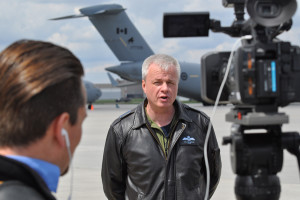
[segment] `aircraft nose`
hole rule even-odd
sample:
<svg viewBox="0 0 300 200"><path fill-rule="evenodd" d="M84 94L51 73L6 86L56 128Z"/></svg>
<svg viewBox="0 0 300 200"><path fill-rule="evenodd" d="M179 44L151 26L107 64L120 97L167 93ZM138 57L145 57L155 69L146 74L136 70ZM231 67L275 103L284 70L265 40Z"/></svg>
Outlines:
<svg viewBox="0 0 300 200"><path fill-rule="evenodd" d="M106 70L113 73L117 74L121 73L119 72L121 71L119 66L110 66L112 67L108 67L104 69Z"/></svg>
<svg viewBox="0 0 300 200"><path fill-rule="evenodd" d="M100 98L102 94L103 93L99 90L97 90L97 96L96 94L97 98Z"/></svg>

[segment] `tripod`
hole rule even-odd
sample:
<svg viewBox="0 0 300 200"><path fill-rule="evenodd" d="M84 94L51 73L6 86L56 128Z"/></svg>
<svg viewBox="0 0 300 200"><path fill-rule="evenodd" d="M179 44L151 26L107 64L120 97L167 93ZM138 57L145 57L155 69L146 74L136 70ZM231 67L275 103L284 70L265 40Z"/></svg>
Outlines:
<svg viewBox="0 0 300 200"><path fill-rule="evenodd" d="M299 148L300 140L299 132L282 132L281 127L283 123L287 123L288 119L287 115L280 113L276 113L270 114L253 112L252 108L235 108L226 115L226 121L234 122L231 131L231 136L223 138L223 144L231 144L231 164L233 172L237 175L235 182L235 195L238 200L278 200L280 196L281 188L279 179L277 173L281 171L283 163L283 149L287 149L291 153L297 157L299 169L300 169L300 152Z"/></svg>

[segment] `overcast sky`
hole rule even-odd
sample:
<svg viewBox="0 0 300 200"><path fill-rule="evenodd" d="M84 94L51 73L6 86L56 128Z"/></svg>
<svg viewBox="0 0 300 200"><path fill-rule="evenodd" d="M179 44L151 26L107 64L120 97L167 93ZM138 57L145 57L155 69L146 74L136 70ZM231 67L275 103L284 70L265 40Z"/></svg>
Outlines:
<svg viewBox="0 0 300 200"><path fill-rule="evenodd" d="M129 17L143 36L155 53L166 53L171 55L182 61L192 62L200 64L200 58L205 52L212 51L229 50L235 40L221 33L214 33L210 32L210 36L205 38L163 38L162 31L162 20L164 12L178 12L189 11L194 12L205 11L209 11L211 18L221 20L222 25L230 25L234 18L233 9L222 7L222 0L192 0L188 1L174 0L119 0L111 1L89 0L0 0L0 28L1 32L0 45L0 51L13 42L20 39L32 39L49 41L68 48L80 59L85 68L85 79L97 83L110 83L104 68L120 63L108 47L102 38L87 18L80 18L57 21L51 21L47 19L69 15L78 14L80 8L101 4L116 3L121 5L125 8ZM300 12L298 11L293 17L294 21L293 29L282 35L282 39L291 41L295 45L300 45Z"/></svg>

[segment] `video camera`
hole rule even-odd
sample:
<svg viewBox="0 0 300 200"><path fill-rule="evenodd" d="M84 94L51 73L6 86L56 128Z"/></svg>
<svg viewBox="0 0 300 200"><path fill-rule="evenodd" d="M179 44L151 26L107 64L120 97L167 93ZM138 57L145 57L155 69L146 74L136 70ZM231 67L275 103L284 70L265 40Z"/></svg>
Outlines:
<svg viewBox="0 0 300 200"><path fill-rule="evenodd" d="M210 19L208 12L177 13L165 13L163 21L163 37L187 37L208 36L210 30L214 32L221 32L233 37L252 36L241 40L242 44L235 52L210 52L201 57L201 98L208 103L214 103L228 64L230 68L224 89L219 102L225 104L231 103L235 106L226 116L226 120L234 123L231 132L231 136L223 138L223 144L231 143L231 160L233 172L237 174L235 190L236 197L240 200L245 199L279 199L280 193L280 182L276 173L282 170L283 158L283 149L286 149L297 157L300 169L300 137L298 132L281 132L281 125L288 122L288 116L283 113L278 113L278 107L283 107L294 102L300 102L300 48L277 38L283 31L289 31L292 26L292 17L297 9L297 0L222 0L223 7L234 7L235 19L230 27L222 27L219 20ZM246 20L244 19L245 7L250 18ZM228 61L231 53L233 53L232 62ZM247 134L254 130L255 134Z"/></svg>
<svg viewBox="0 0 300 200"><path fill-rule="evenodd" d="M235 52L227 81L226 86L221 97L221 103L260 105L286 106L290 103L300 101L300 48L297 46L293 46L288 42L282 42L275 37L284 31L288 31L291 27L292 23L291 17L295 13L297 6L296 1L264 0L248 0L246 4L244 0L223 0L224 7L234 7L236 18L230 27L221 27L220 21L209 19L209 12L191 13L183 13L179 14L171 13L164 15L164 37L183 37L208 36L209 29L215 32L222 32L233 37L240 37L246 35L252 35L252 39L247 40L243 40L242 46ZM201 94L203 99L208 103L213 103L215 99L223 77L225 68L226 68L230 52L209 52L201 58ZM244 21L244 8L246 5L250 19Z"/></svg>

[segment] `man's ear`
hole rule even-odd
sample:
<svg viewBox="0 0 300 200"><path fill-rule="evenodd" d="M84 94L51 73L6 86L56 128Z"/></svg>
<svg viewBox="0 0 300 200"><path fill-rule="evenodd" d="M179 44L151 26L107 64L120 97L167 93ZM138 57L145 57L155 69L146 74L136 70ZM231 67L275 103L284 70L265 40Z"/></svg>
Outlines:
<svg viewBox="0 0 300 200"><path fill-rule="evenodd" d="M65 146L66 143L65 138L62 134L63 129L68 130L69 124L69 119L70 117L68 113L65 112L60 115L56 117L53 123L54 128L53 126L54 135L56 140L60 146Z"/></svg>
<svg viewBox="0 0 300 200"><path fill-rule="evenodd" d="M143 81L142 79L142 88L145 94L146 94L145 84L146 84L144 79Z"/></svg>

